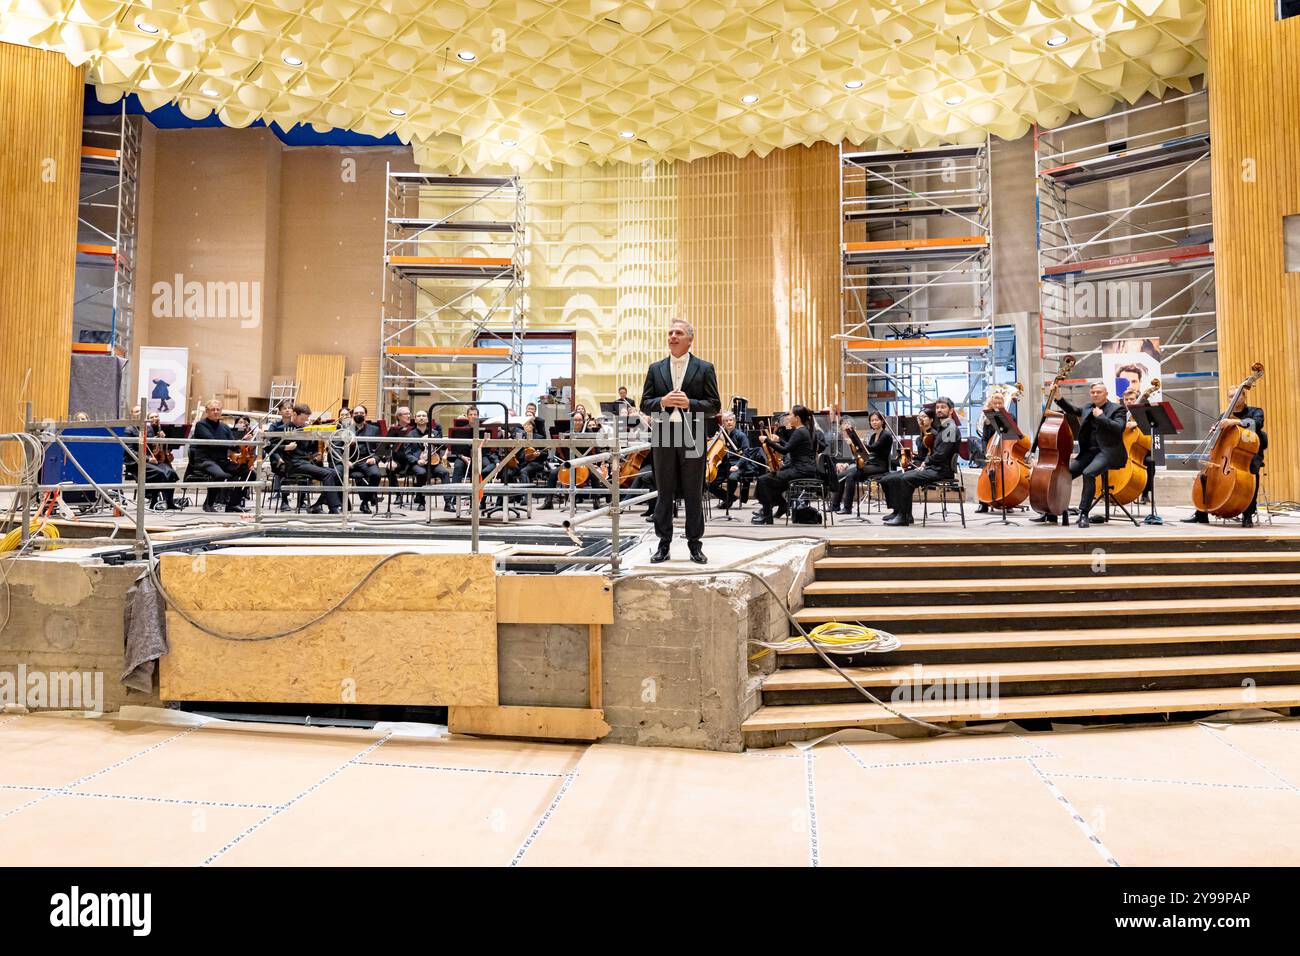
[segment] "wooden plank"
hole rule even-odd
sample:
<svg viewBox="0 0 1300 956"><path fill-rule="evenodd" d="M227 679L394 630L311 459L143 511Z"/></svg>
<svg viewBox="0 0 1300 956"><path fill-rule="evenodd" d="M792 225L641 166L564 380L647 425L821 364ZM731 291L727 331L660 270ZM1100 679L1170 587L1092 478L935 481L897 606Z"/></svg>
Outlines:
<svg viewBox="0 0 1300 956"><path fill-rule="evenodd" d="M102 147L98 147L83 145L80 148L80 155L89 158L103 158L116 159L120 155L118 150Z"/></svg>
<svg viewBox="0 0 1300 956"><path fill-rule="evenodd" d="M1208 540L1248 540L1261 546L1270 542L1300 542L1300 532L1260 529L1246 530L1239 527L1200 526L1202 530L1194 532L1180 530L1158 531L1150 529L1115 531L1092 529L1078 534L1090 544L1112 542L1131 542L1138 538L1172 543L1181 542L1203 543ZM943 536L928 534L924 529L910 528L894 537L853 537L828 539L828 544L835 548L850 546L895 546L904 542L911 546L937 545L951 546L959 542L964 548L976 545L1001 545L1014 544L1018 541L1036 543L1043 540L1043 535L1030 532L1018 538L1001 535L984 535L974 532ZM936 563L946 561L947 557L935 556Z"/></svg>
<svg viewBox="0 0 1300 956"><path fill-rule="evenodd" d="M1250 624L1194 627L1143 627L1103 629L1054 630L998 631L959 632L936 634L909 634L900 636L906 651L934 651L1042 647L1073 647L1220 642L1229 641L1300 640L1300 624ZM811 653L805 644L791 649L783 649L777 652L784 656Z"/></svg>
<svg viewBox="0 0 1300 956"><path fill-rule="evenodd" d="M595 709L603 708L602 627L597 623L588 624L588 663L589 707Z"/></svg>
<svg viewBox="0 0 1300 956"><path fill-rule="evenodd" d="M1267 573L1168 575L1122 575L1101 573L1088 576L1033 578L952 579L946 582L942 591L943 599L955 592L1010 592L1030 590L1069 591L1080 590L1183 588L1243 586L1259 587L1300 585L1300 573ZM848 580L814 581L804 586L803 595L808 595L895 594L901 589L897 580Z"/></svg>
<svg viewBox="0 0 1300 956"><path fill-rule="evenodd" d="M76 250L77 254L96 255L110 257L115 255L116 251L112 245L85 243L76 243Z"/></svg>
<svg viewBox="0 0 1300 956"><path fill-rule="evenodd" d="M346 356L334 354L299 354L297 358L295 378L297 385L296 402L307 404L314 413L324 412L336 414L344 397L344 380L346 368Z"/></svg>
<svg viewBox="0 0 1300 956"><path fill-rule="evenodd" d="M1106 602L1085 602L1014 604L924 606L912 607L827 607L805 608L794 613L797 621L820 623L830 621L879 623L887 621L933 620L938 614L947 619L1013 618L1048 621L1057 616L1082 616L1091 617L1158 614L1163 613L1225 613L1235 611L1248 613L1300 611L1300 597L1290 598L1231 598ZM936 603L942 599L941 591L935 593Z"/></svg>
<svg viewBox="0 0 1300 956"><path fill-rule="evenodd" d="M978 246L987 245L987 236L959 236L957 237L940 237L900 240L846 242L844 246L845 252L881 251L951 247L956 246Z"/></svg>
<svg viewBox="0 0 1300 956"><path fill-rule="evenodd" d="M830 557L816 560L815 568L819 570L852 570L877 571L887 569L932 569L939 565L946 567L991 567L1093 565L1099 559L1091 553L1071 554L1025 554L1003 555L969 554L938 557L928 556ZM1236 563L1247 564L1270 562L1287 563L1300 562L1300 551L1257 552L1253 551L1223 552L1190 552L1145 552L1107 553L1104 557L1105 565L1144 564L1232 564ZM1036 581L1054 580L1049 578L1036 578Z"/></svg>
<svg viewBox="0 0 1300 956"><path fill-rule="evenodd" d="M477 346L447 347L443 346L413 345L415 346L388 346L387 353L397 355L424 356L460 356L509 357L510 351L509 347Z"/></svg>
<svg viewBox="0 0 1300 956"><path fill-rule="evenodd" d="M359 371L351 377L351 387L349 391L349 399L352 407L362 404L375 415L380 414L381 404L379 393L379 358L369 355L361 360Z"/></svg>
<svg viewBox="0 0 1300 956"><path fill-rule="evenodd" d="M544 624L612 624L614 619L612 584L605 576L592 574L569 575L500 575L496 577L497 620L503 624L529 623Z"/></svg>
<svg viewBox="0 0 1300 956"><path fill-rule="evenodd" d="M845 672L864 686L877 686L950 680L997 680L1005 682L1143 678L1192 675L1243 674L1300 670L1300 653L1272 653L1219 654L1179 657L1129 658L1065 661L1023 661L968 663L949 663L845 668ZM836 672L828 668L788 668L773 672L764 679L763 691L841 690L850 687Z"/></svg>
<svg viewBox="0 0 1300 956"><path fill-rule="evenodd" d="M453 706L448 708L448 728L451 733L476 735L564 740L594 741L606 736L610 729L603 717L603 711L598 709L551 707L491 706Z"/></svg>
<svg viewBox="0 0 1300 956"><path fill-rule="evenodd" d="M1300 686L1285 685L1174 690L1002 697L996 700L903 702L890 705L900 712L932 722L1076 717L1127 714L1208 712L1300 706ZM763 706L741 724L744 732L860 727L904 723L903 719L869 702L845 704Z"/></svg>
<svg viewBox="0 0 1300 956"><path fill-rule="evenodd" d="M392 255L387 258L389 263L395 265L458 265L481 266L510 266L513 260L509 258L497 257L432 256L406 255Z"/></svg>
<svg viewBox="0 0 1300 956"><path fill-rule="evenodd" d="M933 338L891 339L852 338L845 340L845 347L854 350L903 351L913 351L924 348L937 349L952 349L983 348L989 346L989 339L985 337L934 337Z"/></svg>

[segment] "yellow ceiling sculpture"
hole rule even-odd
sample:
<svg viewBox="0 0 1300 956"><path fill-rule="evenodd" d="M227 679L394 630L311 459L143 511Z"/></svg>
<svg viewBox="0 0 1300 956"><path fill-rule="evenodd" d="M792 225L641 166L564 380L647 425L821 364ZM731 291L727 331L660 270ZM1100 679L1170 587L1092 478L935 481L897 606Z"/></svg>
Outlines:
<svg viewBox="0 0 1300 956"><path fill-rule="evenodd" d="M689 160L721 152L742 155L820 141L904 147L1022 135L1032 123L1058 125L1073 112L1099 116L1118 102L1189 86L1205 68L1205 0L446 0L151 0L0 0L0 40L56 50L87 69L106 103L134 91L150 109L173 101L194 120L215 112L226 125L242 127L260 118L286 128L297 122L381 136L396 132L424 166L456 170L612 161Z"/></svg>

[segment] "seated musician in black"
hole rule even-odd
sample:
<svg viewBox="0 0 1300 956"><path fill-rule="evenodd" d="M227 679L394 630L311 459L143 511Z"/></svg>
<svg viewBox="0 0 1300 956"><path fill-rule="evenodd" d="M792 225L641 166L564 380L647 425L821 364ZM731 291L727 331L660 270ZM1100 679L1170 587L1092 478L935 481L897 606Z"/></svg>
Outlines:
<svg viewBox="0 0 1300 956"><path fill-rule="evenodd" d="M368 409L359 403L352 410L352 422L357 441L351 445L348 473L349 483L365 487L377 487L380 479L380 465L389 455L391 446L387 443L372 442L364 439L378 437L381 433L378 424L367 421ZM360 513L367 514L378 510L378 495L372 492L362 492Z"/></svg>
<svg viewBox="0 0 1300 956"><path fill-rule="evenodd" d="M813 414L806 406L796 405L786 417L785 424L790 430L789 438L784 442L769 435L761 436L760 442L785 456L783 467L775 473L764 474L758 478L756 491L761 510L752 520L752 524L769 525L774 523L773 508L779 508L778 517L788 509L783 496L791 481L798 479L815 479L817 475L816 456L818 447L813 435Z"/></svg>
<svg viewBox="0 0 1300 956"><path fill-rule="evenodd" d="M1259 474L1264 461L1264 453L1268 444L1267 435L1264 430L1264 413L1262 408L1249 405L1246 401L1246 390L1242 389L1231 415L1222 422L1224 426L1238 426L1256 433L1260 440L1259 450L1250 463L1250 471L1255 477L1255 490L1251 501L1242 514L1242 528L1253 527L1257 508L1259 488ZM1208 523L1209 517L1206 512L1196 511L1191 517L1182 520L1187 523ZM1199 476L1195 480L1201 480Z"/></svg>
<svg viewBox="0 0 1300 956"><path fill-rule="evenodd" d="M205 405L204 417L197 422L190 437L194 440L230 442L226 445L197 444L190 446L189 463L187 467L187 480L216 483L242 480L244 469L230 459L230 453L236 450L235 437L230 427L222 421L222 404L214 399ZM241 513L245 510L241 505L242 489L220 489L214 484L208 484L203 510L210 513L216 511L218 505L223 505L226 512Z"/></svg>
<svg viewBox="0 0 1300 956"><path fill-rule="evenodd" d="M293 403L286 399L280 403L277 410L280 417L266 426L265 432L271 434L291 430L293 426ZM283 442L278 440L268 440L266 448L266 456L273 474L283 483L285 475L285 466L281 448ZM288 495L282 491L279 493L280 505L283 509L288 506Z"/></svg>
<svg viewBox="0 0 1300 956"><path fill-rule="evenodd" d="M988 395L980 417L979 426L979 434L981 445L981 458L986 454L993 437L998 431L994 419L994 412L1006 412L1005 396L1000 390L994 389ZM988 513L990 509L988 503L980 502L975 513Z"/></svg>
<svg viewBox="0 0 1300 956"><path fill-rule="evenodd" d="M1144 505L1149 503L1154 486L1154 471L1152 454L1149 450L1144 457L1143 465L1146 470L1147 480L1139 503ZM1128 388L1123 397L1123 402L1128 412L1130 421L1132 420L1133 408L1141 404L1141 389L1136 384Z"/></svg>
<svg viewBox="0 0 1300 956"><path fill-rule="evenodd" d="M708 487L709 491L721 500L724 511L729 511L736 501L739 486L742 481L755 479L767 471L760 448L755 447L745 433L737 429L735 415L730 412L723 412L720 417L721 432L727 444L727 453L718 469L715 479Z"/></svg>
<svg viewBox="0 0 1300 956"><path fill-rule="evenodd" d="M284 462L286 484L306 484L313 480L319 481L322 486L321 494L310 509L310 513L320 513L326 506L330 514L339 514L341 507L341 492L342 476L336 469L317 462L315 458L319 442L296 439L284 442L279 449ZM293 415L289 431L304 429L311 414L310 406L300 403L293 406ZM322 438L327 437L327 433L323 433Z"/></svg>
<svg viewBox="0 0 1300 956"><path fill-rule="evenodd" d="M160 444L147 444L146 483L177 483L180 479L171 462L173 445ZM147 493L151 506L156 506L160 493L166 510L180 510L174 501L175 487L168 488L151 490ZM149 415L146 427L146 440L166 438L158 412Z"/></svg>
<svg viewBox="0 0 1300 956"><path fill-rule="evenodd" d="M891 510L882 523L893 526L904 526L913 524L912 500L914 489L953 479L955 458L962 438L953 416L952 400L943 396L935 401L933 426L935 434L933 448L920 466L909 471L886 474L880 480L881 489Z"/></svg>
<svg viewBox="0 0 1300 956"><path fill-rule="evenodd" d="M547 448L534 449L535 454L530 460L525 453L526 449L520 449L516 459L518 466L516 479L518 483L532 485L539 478L546 474ZM537 415L537 407L533 402L526 405L524 420L512 427L512 436L521 440L545 440L547 436L545 422Z"/></svg>
<svg viewBox="0 0 1300 956"><path fill-rule="evenodd" d="M889 471L894 445L893 435L886 429L884 417L878 412L871 412L868 418L870 429L865 441L857 431L854 421L846 416L841 421L841 429L856 460L836 465L837 481L831 508L838 514L851 514L856 500L858 484L864 479L884 475ZM862 467L857 466L856 457L863 458Z"/></svg>
<svg viewBox="0 0 1300 956"><path fill-rule="evenodd" d="M1085 409L1081 409L1059 396L1059 384L1053 391L1058 407L1069 416L1081 421L1077 435L1078 455L1070 462L1070 472L1073 477L1083 477L1077 527L1085 528L1089 526L1088 514L1097 495L1097 481L1107 470L1121 468L1128 458L1123 443L1123 435L1127 422L1128 412L1123 405L1109 400L1107 386L1101 382L1093 382L1090 387L1091 404ZM1042 515L1040 520L1055 523L1056 515Z"/></svg>
<svg viewBox="0 0 1300 956"><path fill-rule="evenodd" d="M559 487L560 468L571 458L584 457L592 453L595 449L578 447L573 449L565 448L552 449L558 453L556 460L552 463L555 467L549 471L547 482L548 489L555 489ZM586 481L579 482L576 472L570 477L575 489L590 489L593 493L591 497L593 509L599 507L598 498L594 493L604 487L597 476L594 465L587 465ZM595 421L589 422L582 411L575 409L572 415L569 436L579 435L599 431L599 427ZM555 496L548 495L545 503L541 506L541 510L550 510L554 508ZM582 500L580 496L575 496L575 505Z"/></svg>
<svg viewBox="0 0 1300 956"><path fill-rule="evenodd" d="M414 423L403 427L403 410L409 422L409 409L399 408L398 413L397 435L411 440L393 446L393 475L400 477L410 477L415 488L424 488L431 479L439 483L450 482L450 472L443 464L445 449L440 450L422 439L441 438L441 427L435 422L431 425L426 411L416 412ZM426 506L424 494L416 494L416 511L424 511ZM431 455L440 455L439 463L430 467ZM454 506L447 506L445 510L454 510Z"/></svg>

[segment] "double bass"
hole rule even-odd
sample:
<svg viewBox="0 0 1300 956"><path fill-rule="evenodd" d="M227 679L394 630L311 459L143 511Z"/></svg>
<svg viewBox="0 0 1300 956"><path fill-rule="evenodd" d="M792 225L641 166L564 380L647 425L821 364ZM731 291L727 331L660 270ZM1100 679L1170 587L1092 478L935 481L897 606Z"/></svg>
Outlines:
<svg viewBox="0 0 1300 956"><path fill-rule="evenodd" d="M1026 458L1031 446L1029 436L1021 435L1013 442L1005 442L999 431L994 438L995 444L987 454L987 461L980 474L977 489L978 501L992 508L1005 509L1017 507L1029 496L1031 470ZM1013 388L1004 392L1004 403L1008 404L1019 399L1023 393L1023 385L1017 383Z"/></svg>
<svg viewBox="0 0 1300 956"><path fill-rule="evenodd" d="M1070 374L1077 362L1073 357L1066 355L1062 361L1055 376L1047 387L1040 423L1035 442L1039 454L1031 470L1029 488L1029 500L1034 511L1043 514L1063 515L1068 510L1072 480L1069 464L1074 442L1074 436L1070 424L1063 413L1050 407L1061 382Z"/></svg>
<svg viewBox="0 0 1300 956"><path fill-rule="evenodd" d="M1123 437L1127 460L1123 467L1108 472L1108 490L1114 502L1124 507L1136 500L1144 491L1147 485L1148 475L1145 460L1152 447L1151 435L1145 433L1133 422L1128 422ZM1153 378L1138 400L1138 404L1143 404L1161 387L1160 378Z"/></svg>
<svg viewBox="0 0 1300 956"><path fill-rule="evenodd" d="M1236 407L1241 398L1263 374L1263 364L1254 362L1250 375L1233 391L1231 399L1202 446L1211 448L1200 464L1200 473L1192 485L1192 502L1197 510L1228 519L1240 516L1254 497L1257 477L1250 469L1253 458L1260 452L1261 437L1255 432L1237 425L1224 424L1234 418Z"/></svg>

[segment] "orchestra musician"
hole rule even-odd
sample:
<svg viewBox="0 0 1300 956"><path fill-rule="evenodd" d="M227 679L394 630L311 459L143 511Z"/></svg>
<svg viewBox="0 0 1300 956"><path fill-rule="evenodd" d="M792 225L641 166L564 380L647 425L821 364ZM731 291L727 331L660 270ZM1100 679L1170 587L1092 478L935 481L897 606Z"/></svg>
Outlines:
<svg viewBox="0 0 1300 956"><path fill-rule="evenodd" d="M548 437L545 423L537 414L537 406L533 403L527 403L525 410L525 418L513 427L514 437L523 440L544 440ZM518 465L517 480L522 484L532 484L547 471L547 460L546 449L537 449L537 454L529 461L522 448L515 459Z"/></svg>
<svg viewBox="0 0 1300 956"><path fill-rule="evenodd" d="M148 444L148 439L161 439L166 437L161 424L159 412L152 412L148 417L145 434L147 442L146 483L179 483L179 477L171 463L173 455L170 445L162 444ZM163 489L151 489L146 492L151 507L155 507L160 493L166 510L179 510L180 506L176 505L174 500L175 488L170 487Z"/></svg>
<svg viewBox="0 0 1300 956"><path fill-rule="evenodd" d="M339 488L342 483L342 477L338 470L318 463L314 459L318 443L306 440L296 439L282 443L279 450L285 465L286 480L290 483L308 483L313 480L321 482L321 493L314 504L308 509L310 513L317 514L327 507L330 514L339 514L341 509L341 494ZM311 411L308 405L300 403L294 405L290 430L301 430L307 426Z"/></svg>
<svg viewBox="0 0 1300 956"><path fill-rule="evenodd" d="M893 454L894 436L887 430L883 415L873 410L868 419L870 430L865 443L857 433L853 419L846 417L841 420L841 430L855 456L855 461L836 463L837 482L832 502L832 510L841 515L851 514L856 500L858 484L864 479L887 474ZM856 460L860 458L862 462L860 467Z"/></svg>
<svg viewBox="0 0 1300 956"><path fill-rule="evenodd" d="M1253 527L1257 510L1259 487L1259 476L1268 442L1267 435L1264 430L1264 413L1263 408L1249 405L1246 400L1248 389L1241 389L1231 415L1221 423L1225 426L1237 426L1256 433L1260 439L1259 450L1253 457L1250 464L1250 470L1255 478L1254 494L1250 503L1241 515L1243 528ZM1190 518L1181 519L1186 523L1197 523L1208 524L1210 518L1206 512L1196 511ZM1201 480L1199 475L1195 480Z"/></svg>
<svg viewBox="0 0 1300 956"><path fill-rule="evenodd" d="M559 488L559 477L562 464L574 458L584 457L593 453L593 448L582 449L576 447L555 449L559 454L554 468L549 471L546 488L553 490ZM603 484L596 474L596 465L588 465L585 480L579 481L576 472L573 476L573 486L577 489L589 489L594 493L591 497L594 509L600 506L596 493L603 488ZM575 410L572 416L568 437L591 433L600 429L596 422L588 422L582 413ZM553 510L555 496L548 495L540 510Z"/></svg>
<svg viewBox="0 0 1300 956"><path fill-rule="evenodd" d="M812 411L802 405L796 405L785 417L785 426L790 430L788 440L782 441L767 433L760 437L760 443L768 446L784 456L783 466L778 472L765 474L758 478L756 492L760 505L760 511L752 520L752 524L771 525L774 521L773 507L778 508L775 518L783 516L788 508L783 495L792 480L817 477L816 461L817 441L813 436L814 428Z"/></svg>
<svg viewBox="0 0 1300 956"><path fill-rule="evenodd" d="M659 563L668 559L673 532L673 509L675 499L680 496L684 501L686 514L686 534L691 561L700 564L708 563L701 546L705 525L703 503L705 464L703 449L717 427L716 418L721 406L715 369L711 363L701 360L691 352L695 335L694 327L683 318L674 318L669 325L667 340L669 356L651 365L646 374L640 405L642 412L659 417L661 434L668 433L672 441L655 441L651 456L658 490L653 523L660 543L650 562ZM696 433L702 427L704 435Z"/></svg>
<svg viewBox="0 0 1300 956"><path fill-rule="evenodd" d="M293 403L286 398L278 406L279 419L274 421L267 425L265 431L269 433L277 433L291 430L293 426ZM283 483L285 475L285 464L281 449L283 442L278 440L272 440L267 443L266 452L272 473ZM280 491L280 508L288 508L288 496L286 492Z"/></svg>
<svg viewBox="0 0 1300 956"><path fill-rule="evenodd" d="M934 404L934 436L933 448L921 464L911 470L886 474L880 478L881 489L891 510L884 520L884 525L905 526L913 524L912 501L914 489L954 478L954 459L960 446L961 437L953 413L953 401L946 397L939 397Z"/></svg>
<svg viewBox="0 0 1300 956"><path fill-rule="evenodd" d="M736 503L739 484L743 481L761 476L766 470L761 448L755 447L745 433L737 429L735 414L724 411L720 417L721 429L725 434L729 451L708 490L722 501L723 511L728 511Z"/></svg>
<svg viewBox="0 0 1300 956"><path fill-rule="evenodd" d="M422 488L431 483L450 483L452 474L446 466L448 452L446 447L435 447L424 439L442 438L442 429L438 422L431 421L426 411L421 410L415 413L413 426L405 435L413 440L399 445L397 453L403 463L401 473L410 473L416 488ZM417 493L416 511L425 511L425 494ZM449 499L444 501L444 511L454 512L455 505ZM438 463L431 466L432 458L435 454L439 459Z"/></svg>
<svg viewBox="0 0 1300 956"><path fill-rule="evenodd" d="M620 407L620 412L625 414L628 411L637 411L637 404L629 397L627 386L620 386L618 389L618 396L617 401Z"/></svg>
<svg viewBox="0 0 1300 956"><path fill-rule="evenodd" d="M1102 381L1095 381L1090 386L1091 402L1087 409L1080 409L1059 395L1059 383L1054 386L1051 393L1058 407L1069 416L1081 420L1077 438L1078 453L1070 464L1070 473L1074 478L1082 477L1082 487L1077 525L1081 528L1089 527L1088 514L1097 495L1097 478L1108 470L1123 467L1128 457L1122 440L1128 416L1125 406L1109 400L1108 389ZM1042 515L1038 520L1056 524L1057 515Z"/></svg>
<svg viewBox="0 0 1300 956"><path fill-rule="evenodd" d="M204 408L204 416L195 425L191 436L193 440L227 442L227 445L193 445L190 450L187 478L208 483L202 511L210 513L217 511L217 506L222 505L227 513L243 513L242 500L242 489L219 489L215 483L242 480L246 470L230 459L230 452L235 450L236 438L231 428L222 421L222 403L215 399L207 402Z"/></svg>
<svg viewBox="0 0 1300 956"><path fill-rule="evenodd" d="M1155 474L1153 464L1152 451L1147 451L1143 463L1147 477L1146 485L1139 502L1141 504L1148 504L1154 487ZM1123 396L1123 402L1128 413L1129 421L1132 421L1132 409L1141 403L1142 388L1138 385L1132 385L1125 392Z"/></svg>
<svg viewBox="0 0 1300 956"><path fill-rule="evenodd" d="M998 432L994 419L994 413L1006 412L1005 394L1000 388L994 388L989 392L982 410L979 422L979 435L981 443L981 447L986 453L993 436ZM975 510L977 514L988 513L990 509L988 503L980 502Z"/></svg>

